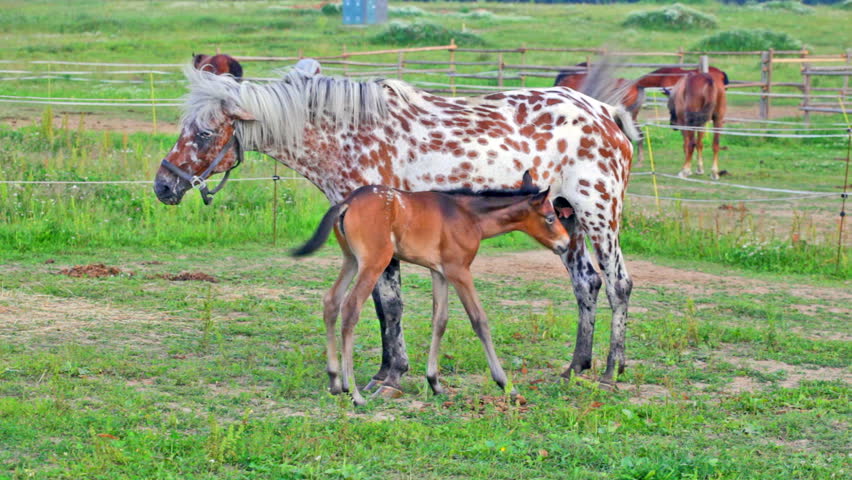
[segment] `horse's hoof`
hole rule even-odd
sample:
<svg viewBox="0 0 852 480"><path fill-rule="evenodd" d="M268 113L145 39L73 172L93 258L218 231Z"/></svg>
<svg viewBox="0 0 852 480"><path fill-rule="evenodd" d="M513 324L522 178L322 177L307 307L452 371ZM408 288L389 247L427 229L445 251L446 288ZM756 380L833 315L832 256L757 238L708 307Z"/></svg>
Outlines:
<svg viewBox="0 0 852 480"><path fill-rule="evenodd" d="M366 399L362 396L356 390L356 392L352 394L352 397L353 405L357 407L363 406L367 403Z"/></svg>
<svg viewBox="0 0 852 480"><path fill-rule="evenodd" d="M396 399L400 398L404 396L404 392L394 387L387 385L381 385L374 393L373 391L372 397L379 397L387 399Z"/></svg>
<svg viewBox="0 0 852 480"><path fill-rule="evenodd" d="M683 178L688 178L691 174L692 176L692 172L688 170L683 170L679 172L678 177Z"/></svg>
<svg viewBox="0 0 852 480"><path fill-rule="evenodd" d="M363 391L368 392L372 391L376 389L384 384L384 381L382 380L371 379L369 383L364 387L363 386Z"/></svg>
<svg viewBox="0 0 852 480"><path fill-rule="evenodd" d="M699 175L703 175L704 173L703 169L698 169L695 173Z"/></svg>
<svg viewBox="0 0 852 480"><path fill-rule="evenodd" d="M711 177L714 180L718 180L720 179L720 175L718 173L714 172L712 172Z"/></svg>
<svg viewBox="0 0 852 480"><path fill-rule="evenodd" d="M443 386L438 383L433 384L435 385L430 384L431 389L434 395L443 395L445 392L445 388L444 390Z"/></svg>
<svg viewBox="0 0 852 480"><path fill-rule="evenodd" d="M598 387L602 390L610 392L617 391L618 389L617 384L611 378L607 378L601 377L598 382Z"/></svg>

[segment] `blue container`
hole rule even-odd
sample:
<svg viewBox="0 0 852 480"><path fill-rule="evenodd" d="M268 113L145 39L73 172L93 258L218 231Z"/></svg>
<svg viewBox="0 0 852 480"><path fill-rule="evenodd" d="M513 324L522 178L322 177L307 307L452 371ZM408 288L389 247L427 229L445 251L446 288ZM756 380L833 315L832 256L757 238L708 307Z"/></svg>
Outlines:
<svg viewBox="0 0 852 480"><path fill-rule="evenodd" d="M387 21L387 0L343 0L343 24L348 25L362 25L383 23Z"/></svg>

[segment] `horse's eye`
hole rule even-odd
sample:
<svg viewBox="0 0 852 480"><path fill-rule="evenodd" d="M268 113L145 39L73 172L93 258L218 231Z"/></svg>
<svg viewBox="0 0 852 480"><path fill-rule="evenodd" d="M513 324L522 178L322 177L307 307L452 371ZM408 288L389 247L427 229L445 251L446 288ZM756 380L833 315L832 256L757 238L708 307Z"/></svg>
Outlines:
<svg viewBox="0 0 852 480"><path fill-rule="evenodd" d="M197 133L197 136L201 139L207 139L211 137L212 136L212 132L208 131L201 131Z"/></svg>
<svg viewBox="0 0 852 480"><path fill-rule="evenodd" d="M551 215L547 215L545 218L546 223L549 224L553 224L556 220L556 216L552 214Z"/></svg>

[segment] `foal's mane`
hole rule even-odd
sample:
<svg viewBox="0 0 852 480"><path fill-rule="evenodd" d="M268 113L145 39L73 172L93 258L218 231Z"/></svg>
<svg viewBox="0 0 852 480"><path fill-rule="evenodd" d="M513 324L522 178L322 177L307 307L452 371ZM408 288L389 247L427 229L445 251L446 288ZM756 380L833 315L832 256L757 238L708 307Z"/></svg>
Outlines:
<svg viewBox="0 0 852 480"><path fill-rule="evenodd" d="M524 186L518 189L489 189L476 191L469 188L462 188L447 190L435 190L435 192L449 195L455 197L472 197L468 205L476 213L485 213L500 209L505 208L518 203L520 199L534 195L541 192L540 188L530 184L530 186Z"/></svg>
<svg viewBox="0 0 852 480"><path fill-rule="evenodd" d="M406 83L394 80L371 80L360 82L345 78L309 74L298 69L291 69L279 80L264 84L247 81L239 82L231 75L219 75L197 70L189 66L183 70L190 84L190 93L185 97L183 121L203 129L212 129L225 119L225 105L233 105L255 115L256 121L235 121L237 136L245 149L254 150L268 148L279 150L291 150L301 147L305 127L326 121L342 131L356 129L363 125L378 124L388 117L388 93L395 95L404 103L418 91Z"/></svg>

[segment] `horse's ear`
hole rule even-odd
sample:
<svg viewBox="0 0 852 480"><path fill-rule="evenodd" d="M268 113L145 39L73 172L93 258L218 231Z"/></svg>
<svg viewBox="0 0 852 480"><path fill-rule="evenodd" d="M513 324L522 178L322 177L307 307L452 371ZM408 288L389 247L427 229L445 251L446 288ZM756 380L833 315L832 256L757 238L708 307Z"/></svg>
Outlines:
<svg viewBox="0 0 852 480"><path fill-rule="evenodd" d="M545 190L540 192L533 196L530 200L530 202L533 206L538 207L542 205L548 198L550 190L550 186Z"/></svg>
<svg viewBox="0 0 852 480"><path fill-rule="evenodd" d="M232 101L228 100L224 102L223 109L225 114L233 118L244 121L255 121L256 117L251 113L242 108Z"/></svg>
<svg viewBox="0 0 852 480"><path fill-rule="evenodd" d="M523 175L521 189L526 189L535 188L535 185L533 184L533 180L529 170L526 170Z"/></svg>
<svg viewBox="0 0 852 480"><path fill-rule="evenodd" d="M204 54L194 54L193 52L193 67L197 69L199 68L200 63L208 56Z"/></svg>

